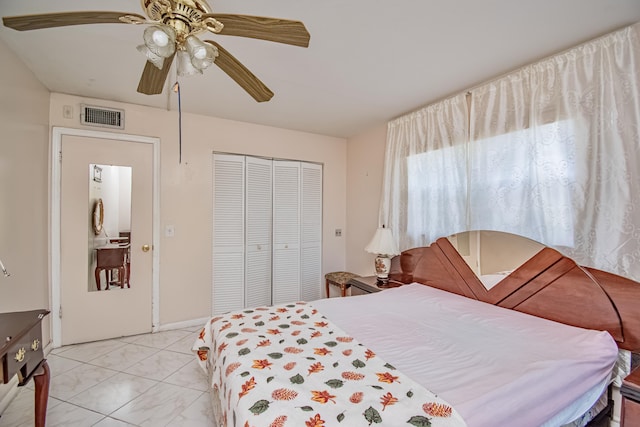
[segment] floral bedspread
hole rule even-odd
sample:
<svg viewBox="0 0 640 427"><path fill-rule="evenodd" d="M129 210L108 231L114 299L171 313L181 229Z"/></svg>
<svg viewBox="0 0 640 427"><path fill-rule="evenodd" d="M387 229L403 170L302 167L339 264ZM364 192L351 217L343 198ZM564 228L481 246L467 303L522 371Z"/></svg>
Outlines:
<svg viewBox="0 0 640 427"><path fill-rule="evenodd" d="M465 422L449 404L403 374L377 356L374 351L360 344L313 308L310 303L299 303L242 310L215 317L205 325L193 347L204 370L208 362L212 368L212 389L220 400L219 419L222 426L255 427L281 427L285 426L318 427L341 426L352 427L377 425L386 426L466 426Z"/></svg>

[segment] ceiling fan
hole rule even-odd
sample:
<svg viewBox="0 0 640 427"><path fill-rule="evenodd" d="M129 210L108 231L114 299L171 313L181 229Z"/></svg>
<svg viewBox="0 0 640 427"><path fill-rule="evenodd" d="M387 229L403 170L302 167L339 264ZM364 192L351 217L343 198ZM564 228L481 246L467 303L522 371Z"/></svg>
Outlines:
<svg viewBox="0 0 640 427"><path fill-rule="evenodd" d="M196 35L208 31L216 34L254 38L308 48L310 36L302 22L282 19L246 15L214 13L205 0L141 0L141 6L147 17L137 14L124 12L94 11L66 12L4 17L3 22L6 27L21 31L86 24L109 23L144 24L148 25L144 32L144 43L136 48L147 58L137 91L149 95L161 93L174 58L177 57L177 75L198 74L214 63L228 75L258 102L270 101L274 93L239 61L219 44L212 40L200 40Z"/></svg>

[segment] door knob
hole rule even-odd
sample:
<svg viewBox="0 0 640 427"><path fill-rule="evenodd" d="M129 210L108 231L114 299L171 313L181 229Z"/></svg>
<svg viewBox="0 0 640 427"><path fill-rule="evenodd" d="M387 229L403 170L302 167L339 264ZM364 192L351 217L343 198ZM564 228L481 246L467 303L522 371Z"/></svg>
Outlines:
<svg viewBox="0 0 640 427"><path fill-rule="evenodd" d="M148 252L150 250L150 246L146 244L142 246L142 251L144 252Z"/></svg>

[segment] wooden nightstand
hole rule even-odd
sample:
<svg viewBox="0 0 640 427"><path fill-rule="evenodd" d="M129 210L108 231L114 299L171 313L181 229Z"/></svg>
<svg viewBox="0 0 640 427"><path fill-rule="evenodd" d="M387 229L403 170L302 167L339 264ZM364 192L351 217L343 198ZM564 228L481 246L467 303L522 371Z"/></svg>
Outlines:
<svg viewBox="0 0 640 427"><path fill-rule="evenodd" d="M351 295L353 296L367 294L382 291L382 290L400 286L402 286L402 283L393 281L390 280L386 286L378 286L376 276L368 276L364 277L355 277L348 281L348 283L351 287Z"/></svg>
<svg viewBox="0 0 640 427"><path fill-rule="evenodd" d="M640 368L636 368L633 372L624 379L621 389L622 398L621 421L621 427L631 427L640 426Z"/></svg>

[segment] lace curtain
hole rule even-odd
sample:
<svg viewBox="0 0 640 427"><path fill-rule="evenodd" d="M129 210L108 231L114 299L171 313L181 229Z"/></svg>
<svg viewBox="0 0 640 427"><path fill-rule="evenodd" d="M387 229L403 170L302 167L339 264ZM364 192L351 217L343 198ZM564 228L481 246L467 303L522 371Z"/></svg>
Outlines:
<svg viewBox="0 0 640 427"><path fill-rule="evenodd" d="M383 194L379 220L392 229L401 250L429 244L438 238L466 230L497 230L522 235L555 248L582 264L640 280L640 24L636 24L531 65L389 123Z"/></svg>

